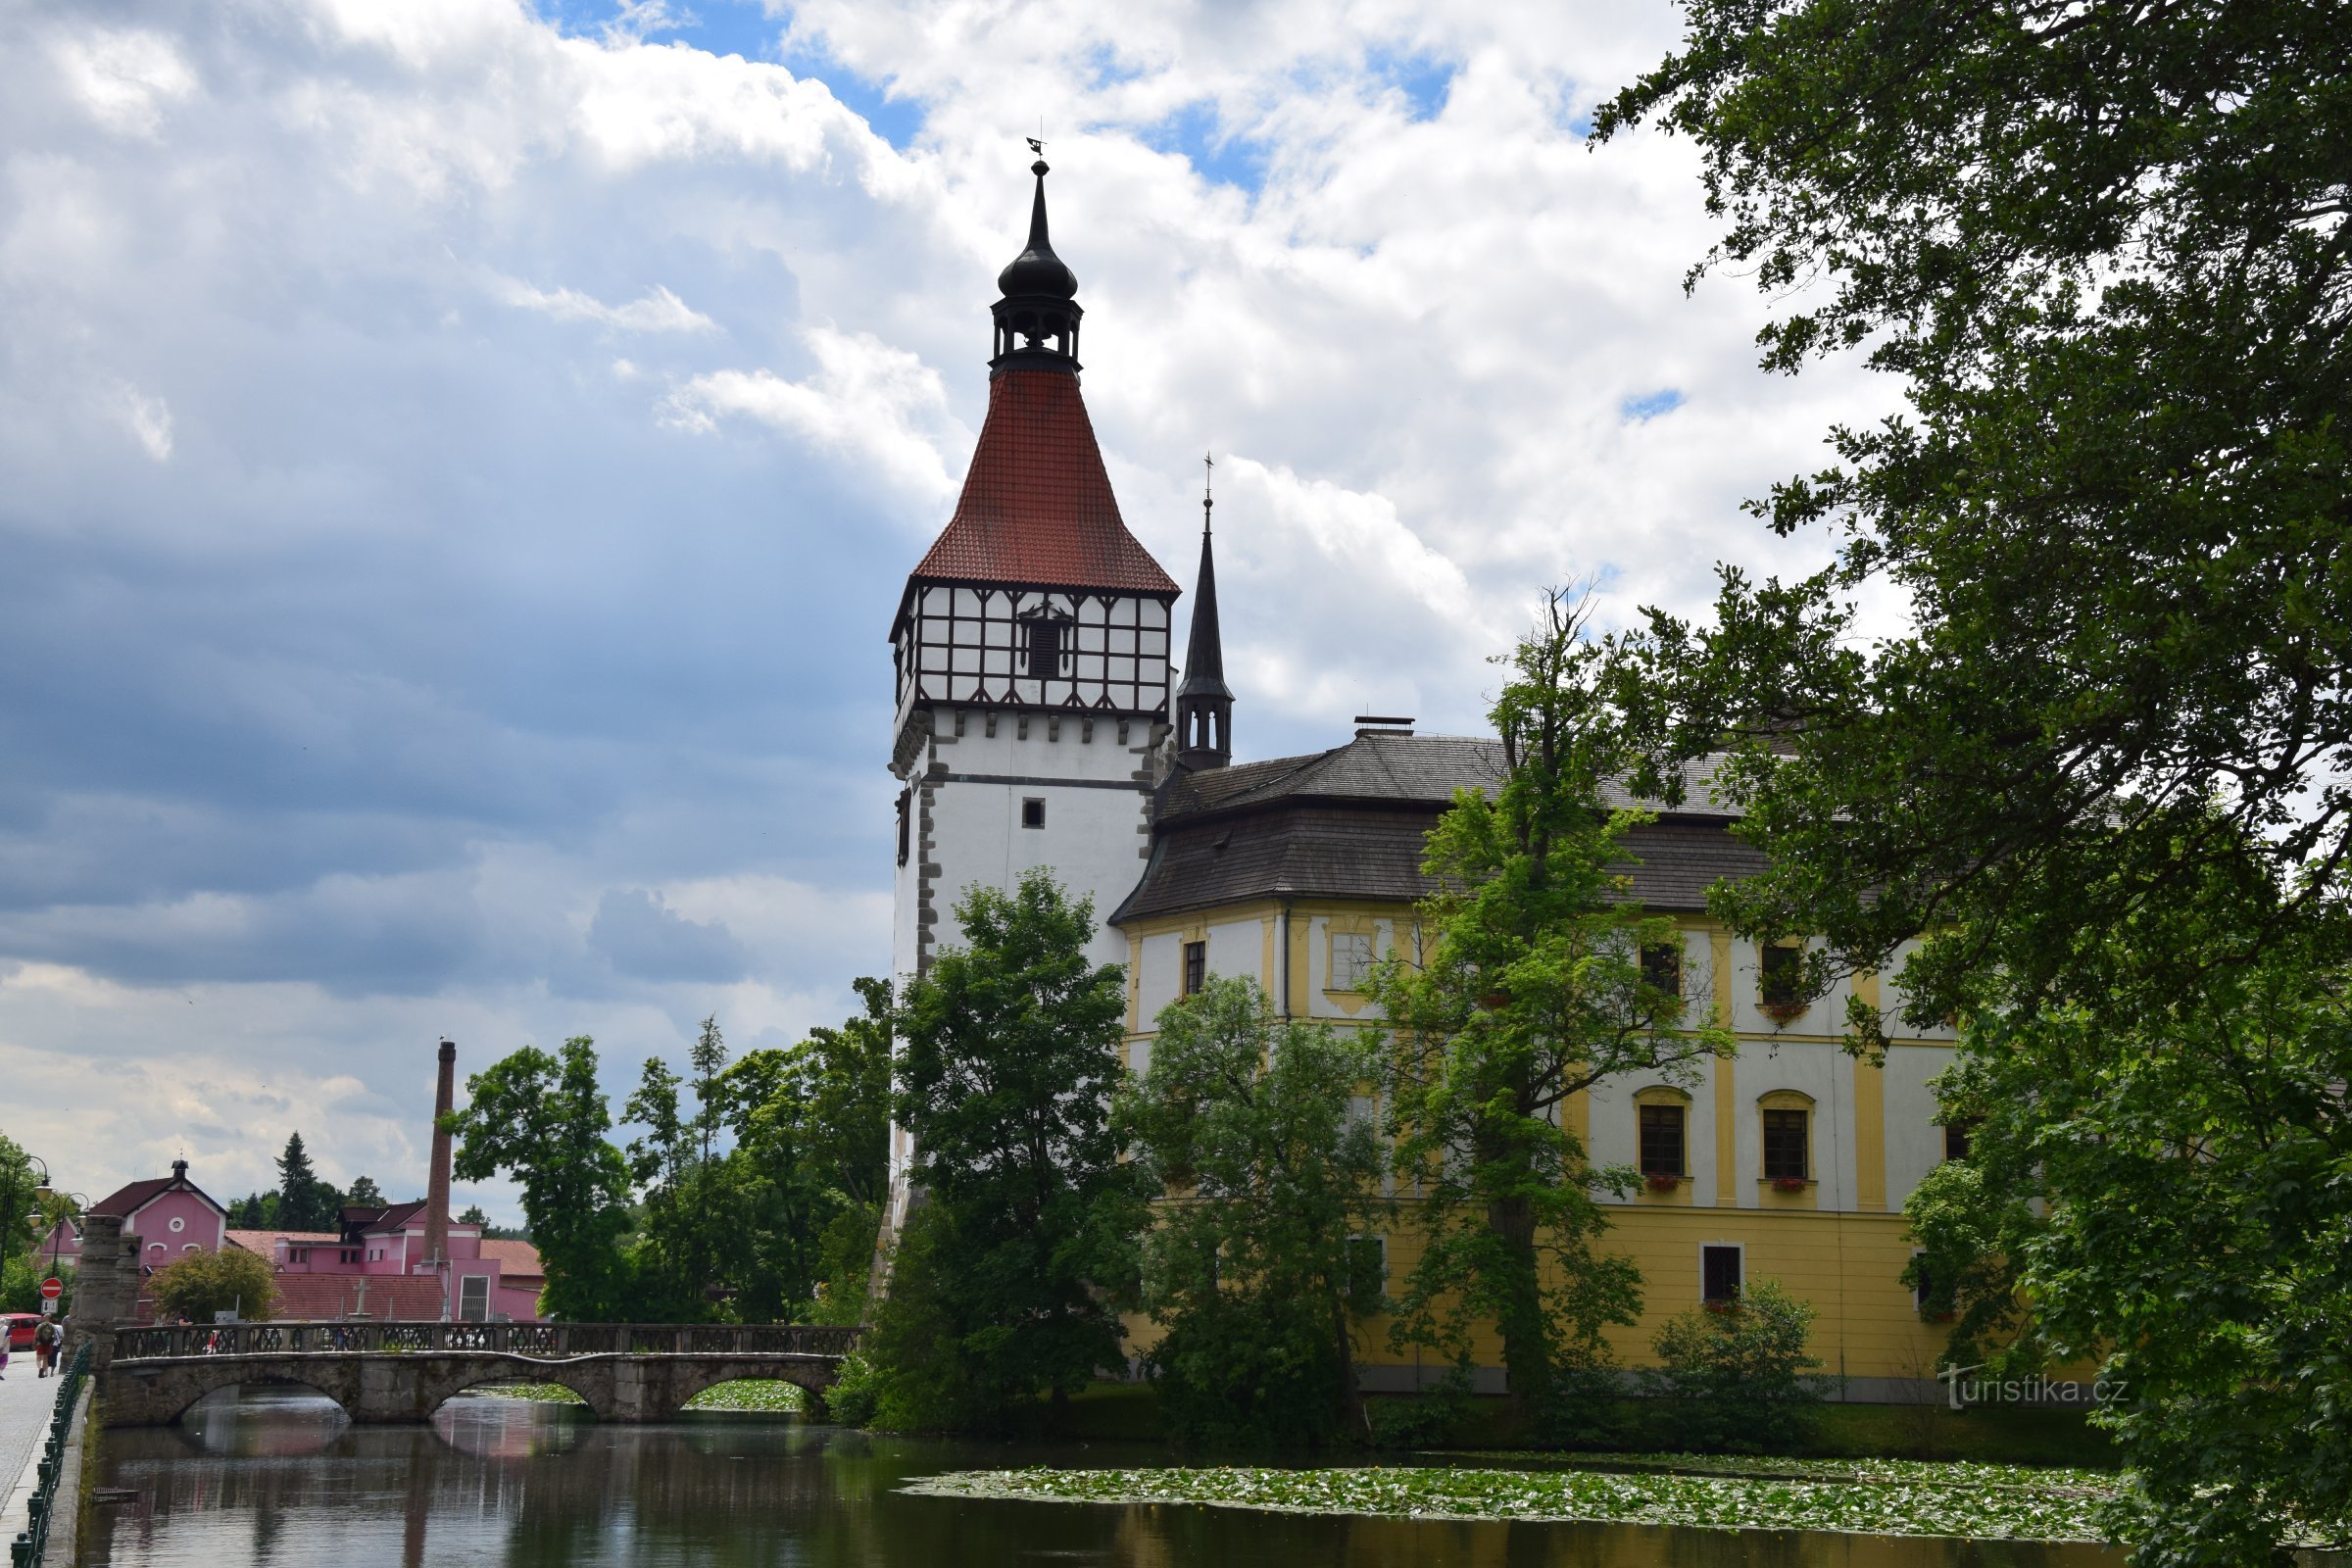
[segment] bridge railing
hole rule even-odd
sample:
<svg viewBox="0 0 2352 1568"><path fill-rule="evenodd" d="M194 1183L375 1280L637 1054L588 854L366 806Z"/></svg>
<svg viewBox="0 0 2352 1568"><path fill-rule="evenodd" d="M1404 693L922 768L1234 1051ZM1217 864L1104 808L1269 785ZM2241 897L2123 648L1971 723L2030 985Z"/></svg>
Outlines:
<svg viewBox="0 0 2352 1568"><path fill-rule="evenodd" d="M852 1351L862 1330L857 1327L783 1324L752 1325L710 1324L690 1325L360 1321L268 1322L212 1325L171 1325L116 1330L117 1359L153 1359L213 1355L355 1352L497 1352L550 1360L592 1354L785 1354L840 1357Z"/></svg>

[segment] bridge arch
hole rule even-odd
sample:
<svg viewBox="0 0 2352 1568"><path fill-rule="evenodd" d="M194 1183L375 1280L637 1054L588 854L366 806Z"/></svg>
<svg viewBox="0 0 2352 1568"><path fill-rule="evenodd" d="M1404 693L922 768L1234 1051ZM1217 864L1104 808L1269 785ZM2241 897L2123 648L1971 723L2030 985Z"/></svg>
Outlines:
<svg viewBox="0 0 2352 1568"><path fill-rule="evenodd" d="M445 1374L430 1379L424 1392L422 1415L428 1417L458 1396L484 1386L513 1383L549 1384L563 1388L578 1396L587 1410L600 1421L612 1419L610 1369L602 1366L568 1367L560 1363L519 1364L510 1359L494 1363L474 1362L454 1364Z"/></svg>
<svg viewBox="0 0 2352 1568"><path fill-rule="evenodd" d="M328 1365L286 1367L275 1365L264 1367L231 1360L179 1366L152 1378L140 1378L134 1391L145 1410L144 1424L166 1425L182 1419L194 1406L214 1394L237 1387L292 1386L307 1389L335 1402L347 1416L355 1414L360 1392L358 1380L347 1367Z"/></svg>
<svg viewBox="0 0 2352 1568"><path fill-rule="evenodd" d="M831 1367L800 1365L743 1367L720 1364L681 1368L671 1380L663 1397L671 1403L670 1414L682 1413L690 1401L710 1389L736 1382L768 1382L790 1384L808 1396L808 1405L821 1408L826 1395L834 1379Z"/></svg>

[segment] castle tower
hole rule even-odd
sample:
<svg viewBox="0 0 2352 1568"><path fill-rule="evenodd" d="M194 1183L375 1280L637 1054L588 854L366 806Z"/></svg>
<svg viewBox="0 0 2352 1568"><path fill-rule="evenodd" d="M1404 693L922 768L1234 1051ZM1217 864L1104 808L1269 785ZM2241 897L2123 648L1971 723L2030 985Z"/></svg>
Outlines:
<svg viewBox="0 0 2352 1568"><path fill-rule="evenodd" d="M953 907L970 884L1009 889L1030 867L1049 866L1070 895L1092 896L1101 925L1091 954L1097 962L1125 961L1127 945L1106 919L1138 882L1148 858L1154 752L1169 735L1172 609L1179 588L1124 525L1079 388L1077 277L1051 245L1041 158L1026 248L999 276L988 410L958 503L946 528L908 577L891 631L897 692L891 770L900 781L892 966L901 980L926 972L941 948L957 940ZM882 1227L875 1284L887 1280L887 1250L906 1214L907 1135L893 1128L890 1199Z"/></svg>
<svg viewBox="0 0 2352 1568"><path fill-rule="evenodd" d="M1079 389L1077 277L1052 249L1040 160L1027 248L1000 274L988 411L957 506L946 528L908 578L892 629L897 702L891 770L901 780L893 967L902 977L925 972L941 946L955 939L953 906L970 883L1009 888L1031 866L1050 866L1073 895L1091 895L1104 916L1138 881L1147 846L1152 749L1167 734L1171 681L1170 617L1178 586L1125 527ZM1097 943L1101 961L1124 959L1124 945L1108 931Z"/></svg>

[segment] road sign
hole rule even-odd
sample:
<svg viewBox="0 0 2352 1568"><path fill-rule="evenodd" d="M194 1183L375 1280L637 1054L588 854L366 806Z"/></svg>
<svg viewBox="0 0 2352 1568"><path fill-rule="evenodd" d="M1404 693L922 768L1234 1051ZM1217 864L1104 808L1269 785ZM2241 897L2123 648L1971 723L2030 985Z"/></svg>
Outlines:
<svg viewBox="0 0 2352 1568"><path fill-rule="evenodd" d="M43 1298L40 1306L41 1316L52 1316L57 1315L60 1302L54 1298Z"/></svg>
<svg viewBox="0 0 2352 1568"><path fill-rule="evenodd" d="M40 1287L40 1294L44 1299L54 1300L62 1297L64 1287L61 1280L53 1276L42 1281Z"/></svg>

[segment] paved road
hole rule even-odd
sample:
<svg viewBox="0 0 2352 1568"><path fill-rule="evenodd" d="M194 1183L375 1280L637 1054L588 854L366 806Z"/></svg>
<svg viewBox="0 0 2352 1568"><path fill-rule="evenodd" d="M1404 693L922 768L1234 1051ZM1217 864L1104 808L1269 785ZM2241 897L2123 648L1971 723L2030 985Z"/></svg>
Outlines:
<svg viewBox="0 0 2352 1568"><path fill-rule="evenodd" d="M27 1497L34 1481L34 1465L54 1410L61 1380L39 1378L31 1351L13 1352L0 1382L0 1487L6 1487L5 1502L0 1504L0 1554L25 1526Z"/></svg>

